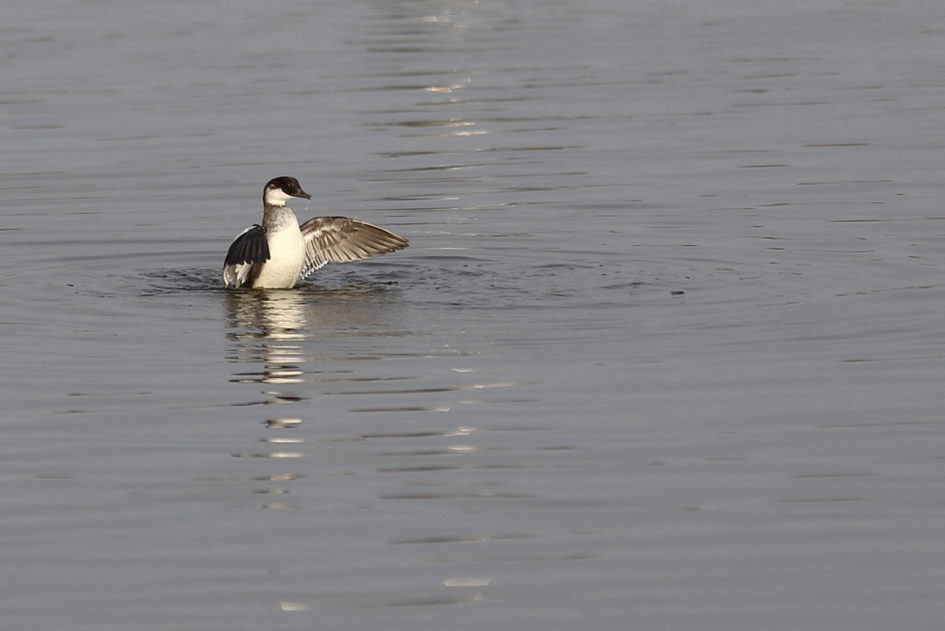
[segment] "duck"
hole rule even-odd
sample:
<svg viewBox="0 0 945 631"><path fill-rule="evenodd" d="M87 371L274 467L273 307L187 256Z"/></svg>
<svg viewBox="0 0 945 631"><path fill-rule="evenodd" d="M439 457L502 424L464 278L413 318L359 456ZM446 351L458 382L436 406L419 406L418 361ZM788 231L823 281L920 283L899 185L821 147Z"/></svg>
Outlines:
<svg viewBox="0 0 945 631"><path fill-rule="evenodd" d="M295 177L281 176L268 181L263 190L263 211L262 222L248 228L238 235L228 249L223 268L223 281L227 289L251 288L256 289L289 289L326 264L350 262L403 249L409 246L408 240L390 231L372 224L345 217L314 217L300 225L294 212L285 205L289 199L311 199Z"/></svg>

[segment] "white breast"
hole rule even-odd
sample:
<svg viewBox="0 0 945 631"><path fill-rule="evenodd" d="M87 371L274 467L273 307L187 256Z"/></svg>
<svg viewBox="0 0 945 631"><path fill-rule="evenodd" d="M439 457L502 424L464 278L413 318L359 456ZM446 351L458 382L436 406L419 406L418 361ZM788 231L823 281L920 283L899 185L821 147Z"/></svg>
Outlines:
<svg viewBox="0 0 945 631"><path fill-rule="evenodd" d="M260 288L292 288L299 278L303 264L305 251L305 242L296 222L295 225L281 226L279 230L267 235L270 254L270 259L263 264L261 272L252 286Z"/></svg>

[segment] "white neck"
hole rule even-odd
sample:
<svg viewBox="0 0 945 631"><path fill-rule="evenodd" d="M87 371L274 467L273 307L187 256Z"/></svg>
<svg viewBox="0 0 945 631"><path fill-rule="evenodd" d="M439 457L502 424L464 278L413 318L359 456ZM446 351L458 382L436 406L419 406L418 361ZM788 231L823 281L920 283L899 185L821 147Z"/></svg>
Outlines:
<svg viewBox="0 0 945 631"><path fill-rule="evenodd" d="M264 200L267 205L274 206L284 206L286 201L292 197L279 188L274 188L276 189L267 190L264 197Z"/></svg>

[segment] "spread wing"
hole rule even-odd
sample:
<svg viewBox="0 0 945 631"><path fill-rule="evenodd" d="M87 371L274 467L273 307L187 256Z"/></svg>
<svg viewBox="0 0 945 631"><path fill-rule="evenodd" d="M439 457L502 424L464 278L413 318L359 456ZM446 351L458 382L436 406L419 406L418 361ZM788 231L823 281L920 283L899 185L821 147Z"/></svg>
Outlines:
<svg viewBox="0 0 945 631"><path fill-rule="evenodd" d="M339 263L359 260L402 249L408 246L407 240L387 230L371 224L343 217L317 217L307 221L300 227L306 244L305 259L300 277L304 277L328 263Z"/></svg>
<svg viewBox="0 0 945 631"><path fill-rule="evenodd" d="M254 264L262 263L270 259L270 254L265 233L261 225L254 225L243 232L233 241L226 255L223 274L225 285L229 287L238 288L245 283Z"/></svg>

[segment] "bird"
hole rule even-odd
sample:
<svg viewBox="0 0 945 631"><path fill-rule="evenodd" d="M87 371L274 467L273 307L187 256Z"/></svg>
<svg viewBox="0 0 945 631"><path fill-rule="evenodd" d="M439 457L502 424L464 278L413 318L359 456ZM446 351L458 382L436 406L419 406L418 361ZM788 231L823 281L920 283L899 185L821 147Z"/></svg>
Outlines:
<svg viewBox="0 0 945 631"><path fill-rule="evenodd" d="M263 190L263 216L261 224L254 225L240 233L229 247L223 267L223 280L226 288L293 288L297 282L328 263L349 262L408 248L408 240L378 226L346 217L315 217L299 225L296 215L284 204L291 198L311 199L295 177L281 176L268 181Z"/></svg>

